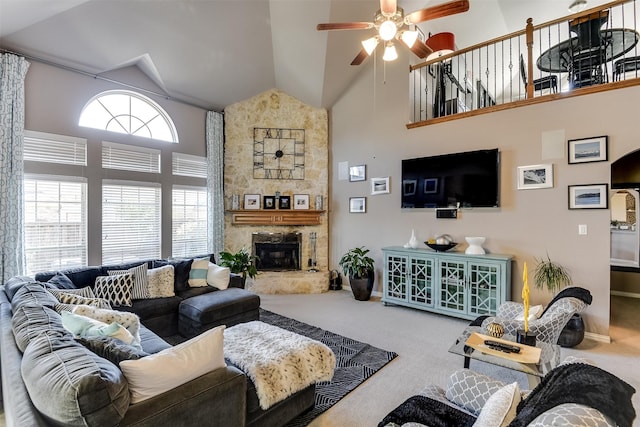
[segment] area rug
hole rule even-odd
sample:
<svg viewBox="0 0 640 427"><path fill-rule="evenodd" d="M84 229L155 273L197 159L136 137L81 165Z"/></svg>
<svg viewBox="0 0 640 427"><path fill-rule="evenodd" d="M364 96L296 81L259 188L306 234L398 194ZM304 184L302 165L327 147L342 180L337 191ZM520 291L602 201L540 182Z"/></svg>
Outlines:
<svg viewBox="0 0 640 427"><path fill-rule="evenodd" d="M315 402L315 407L291 421L285 427L296 427L308 425L312 420L332 406L363 382L374 374L397 356L396 352L390 352L322 329L260 308L260 320L267 323L283 328L319 341L330 347L336 356L336 367L333 379L327 382L316 383Z"/></svg>

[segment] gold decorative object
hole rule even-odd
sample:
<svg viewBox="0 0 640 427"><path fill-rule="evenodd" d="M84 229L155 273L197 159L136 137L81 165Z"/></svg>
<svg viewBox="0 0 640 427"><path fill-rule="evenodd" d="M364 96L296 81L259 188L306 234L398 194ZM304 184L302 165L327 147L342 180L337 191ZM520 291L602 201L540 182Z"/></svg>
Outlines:
<svg viewBox="0 0 640 427"><path fill-rule="evenodd" d="M489 335L496 338L501 338L504 334L504 328L501 324L497 323L490 323L487 327L487 331L488 335Z"/></svg>

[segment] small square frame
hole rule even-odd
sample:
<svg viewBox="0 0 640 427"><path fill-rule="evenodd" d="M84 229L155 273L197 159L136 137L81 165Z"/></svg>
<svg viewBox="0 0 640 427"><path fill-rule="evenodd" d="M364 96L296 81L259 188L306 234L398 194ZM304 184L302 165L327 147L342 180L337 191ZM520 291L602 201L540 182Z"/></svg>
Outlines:
<svg viewBox="0 0 640 427"><path fill-rule="evenodd" d="M371 195L375 195L384 194L390 193L390 187L389 189L390 181L390 177L377 177L371 179Z"/></svg>
<svg viewBox="0 0 640 427"><path fill-rule="evenodd" d="M289 196L280 196L278 200L278 208L281 209L291 209L291 197Z"/></svg>
<svg viewBox="0 0 640 427"><path fill-rule="evenodd" d="M608 209L608 184L591 184L589 185L572 185L568 186L568 209Z"/></svg>
<svg viewBox="0 0 640 427"><path fill-rule="evenodd" d="M517 167L517 189L521 190L547 188L553 188L553 164L541 164L535 165L521 166Z"/></svg>
<svg viewBox="0 0 640 427"><path fill-rule="evenodd" d="M366 197L353 197L349 198L349 212L352 213L366 213Z"/></svg>
<svg viewBox="0 0 640 427"><path fill-rule="evenodd" d="M276 207L276 197L274 196L263 196L263 209L268 210L275 209Z"/></svg>
<svg viewBox="0 0 640 427"><path fill-rule="evenodd" d="M349 180L350 182L354 182L365 181L366 179L366 165L358 165L356 166L351 166L349 169Z"/></svg>
<svg viewBox="0 0 640 427"><path fill-rule="evenodd" d="M245 194L244 197L244 209L247 210L259 210L261 206L260 199L260 195L258 194Z"/></svg>
<svg viewBox="0 0 640 427"><path fill-rule="evenodd" d="M607 161L608 159L608 136L599 136L596 137L568 140L568 163L572 164Z"/></svg>
<svg viewBox="0 0 640 427"><path fill-rule="evenodd" d="M294 195L293 204L293 209L296 210L308 210L309 208L309 195L307 194L296 194Z"/></svg>

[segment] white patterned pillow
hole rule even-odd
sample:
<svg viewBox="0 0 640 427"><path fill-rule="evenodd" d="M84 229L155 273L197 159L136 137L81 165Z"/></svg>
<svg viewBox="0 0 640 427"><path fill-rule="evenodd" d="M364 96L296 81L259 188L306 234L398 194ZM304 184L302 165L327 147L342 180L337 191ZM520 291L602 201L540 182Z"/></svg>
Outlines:
<svg viewBox="0 0 640 427"><path fill-rule="evenodd" d="M174 265L166 265L164 266L148 270L147 274L148 278L148 290L151 298L156 298L171 297L175 296L174 283Z"/></svg>
<svg viewBox="0 0 640 427"><path fill-rule="evenodd" d="M226 267L219 266L214 263L209 262L208 266L207 279L206 279L208 284L217 288L220 290L228 289L230 278L230 268Z"/></svg>
<svg viewBox="0 0 640 427"><path fill-rule="evenodd" d="M125 275L105 276L98 276L96 279L94 289L96 296L107 299L111 303L116 306L131 306L132 302L133 274L123 274Z"/></svg>
<svg viewBox="0 0 640 427"><path fill-rule="evenodd" d="M86 305L78 305L73 309L72 313L80 315L109 324L113 323L117 323L124 327L131 333L138 344L140 343L140 336L139 332L140 326L140 322L139 318L136 314L128 312L104 309L102 309Z"/></svg>
<svg viewBox="0 0 640 427"><path fill-rule="evenodd" d="M554 407L541 414L528 425L528 427L563 426L580 427L616 427L615 421L607 417L597 410L588 406L572 403L566 403Z"/></svg>
<svg viewBox="0 0 640 427"><path fill-rule="evenodd" d="M475 416L479 414L486 402L496 391L505 386L505 383L493 379L485 375L476 373L465 369L461 369L454 372L449 378L446 390L446 398L458 406L463 408Z"/></svg>
<svg viewBox="0 0 640 427"><path fill-rule="evenodd" d="M76 292L68 292L48 289L56 298L60 302L54 308L59 313L64 310L70 310L69 307L81 304L89 305L107 309L111 309L111 306L108 300L96 297L89 287L77 291L83 291L87 295L93 295L90 297L83 296ZM87 289L89 292L82 290Z"/></svg>
<svg viewBox="0 0 640 427"><path fill-rule="evenodd" d="M199 259L194 259L192 263L191 268L189 275L188 283L190 287L203 287L208 286L207 279L208 270L209 266L209 258L201 258Z"/></svg>
<svg viewBox="0 0 640 427"><path fill-rule="evenodd" d="M517 407L521 399L520 392L517 381L505 386L494 393L486 402L472 427L505 427L515 418Z"/></svg>
<svg viewBox="0 0 640 427"><path fill-rule="evenodd" d="M148 281L147 272L148 268L146 263L145 263L127 270L108 270L108 276L128 274L127 273L133 274L133 278L132 299L146 299L150 298L150 294L148 288Z"/></svg>
<svg viewBox="0 0 640 427"><path fill-rule="evenodd" d="M91 287L87 286L82 288L74 289L65 289L63 290L47 288L48 291L58 298L58 295L62 293L76 295L87 298L95 298L96 296L93 291Z"/></svg>

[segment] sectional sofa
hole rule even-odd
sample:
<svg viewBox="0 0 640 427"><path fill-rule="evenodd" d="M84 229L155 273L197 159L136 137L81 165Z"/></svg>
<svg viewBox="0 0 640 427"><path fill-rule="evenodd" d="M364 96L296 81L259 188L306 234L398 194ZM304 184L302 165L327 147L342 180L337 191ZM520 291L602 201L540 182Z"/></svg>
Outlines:
<svg viewBox="0 0 640 427"><path fill-rule="evenodd" d="M114 271L124 271L141 266L140 262L121 265L87 267L57 272L42 272L32 277L13 277L0 287L0 361L2 377L2 396L7 426L48 426L53 425L76 426L183 426L206 425L235 426L280 426L314 406L315 385L311 385L266 409L260 408L254 384L238 367L229 364L197 376L160 394L139 402L132 402L128 381L117 362L130 357L135 360L147 355L170 351L172 347L169 343L197 341L201 336L212 335L219 325L231 326L238 323L259 319L259 297L243 289L237 288L232 277L229 289L219 290L211 286L189 287L189 276L193 259L179 260L150 260L143 263L149 271L172 265L174 295L154 298L132 299L131 306L113 307L120 312L133 312L139 316L140 351L112 347L113 339L105 346L97 349L68 331L63 325L64 304L54 295L56 288L64 293L90 286L97 292L97 283ZM187 331L188 336L180 336L179 330ZM154 376L162 377L163 371Z"/></svg>

